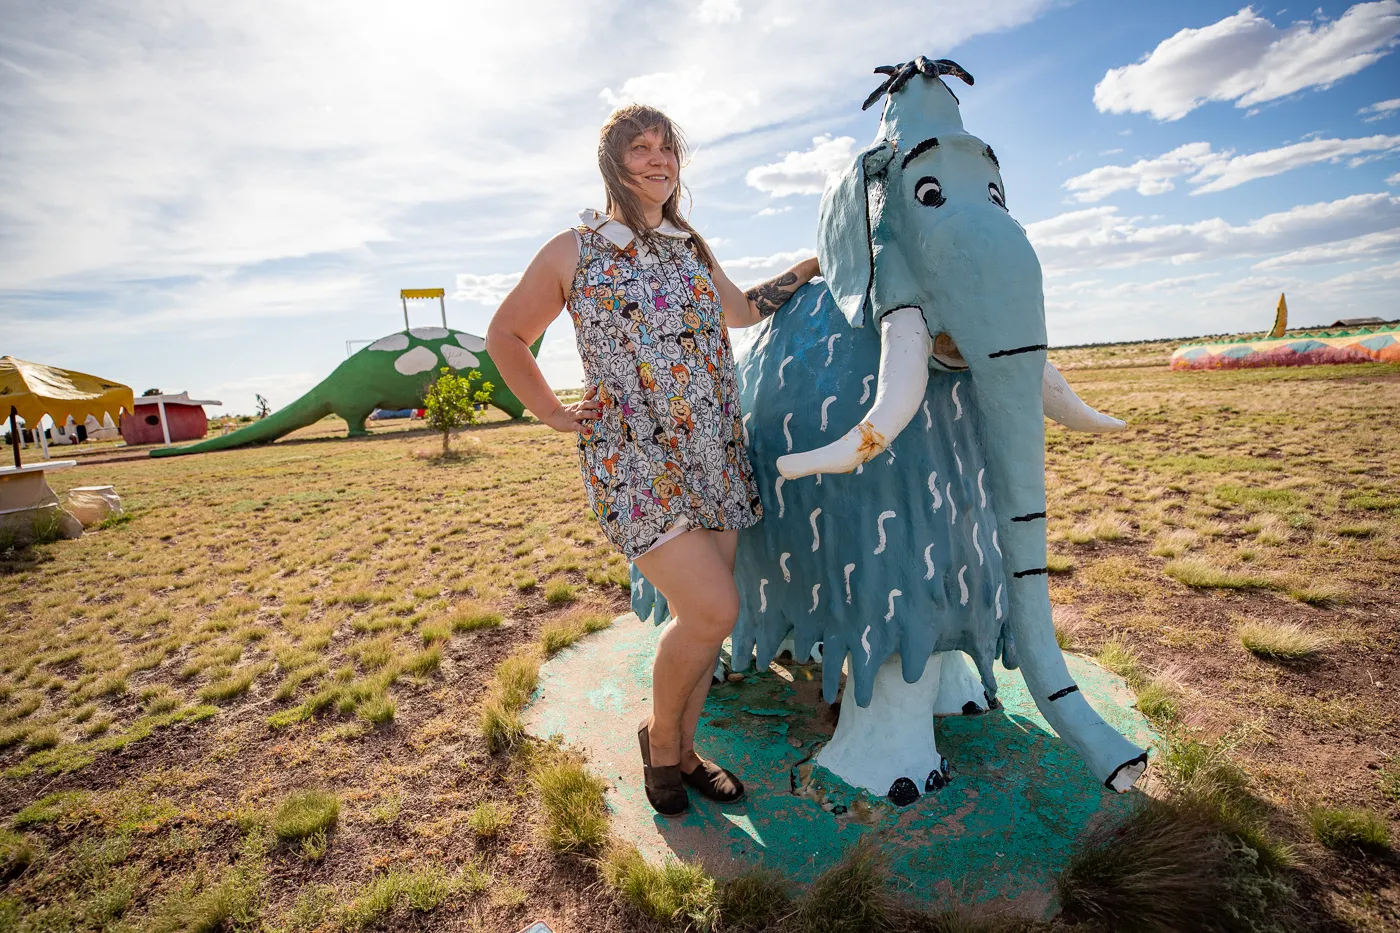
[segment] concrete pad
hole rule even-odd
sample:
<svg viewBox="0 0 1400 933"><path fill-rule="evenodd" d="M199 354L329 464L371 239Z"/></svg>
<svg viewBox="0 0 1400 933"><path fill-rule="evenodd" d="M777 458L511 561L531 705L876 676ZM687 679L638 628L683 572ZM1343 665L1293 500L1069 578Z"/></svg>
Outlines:
<svg viewBox="0 0 1400 933"><path fill-rule="evenodd" d="M671 857L700 862L716 877L731 877L752 866L767 866L805 886L838 861L861 837L872 834L891 864L891 884L912 901L938 910L958 906L975 911L1048 917L1055 907L1053 879L1083 831L1098 820L1121 818L1140 792L1114 795L1095 781L1077 755L1054 735L1031 701L1020 674L996 669L1003 711L938 721L938 748L953 764L953 783L903 808L853 788L810 761L835 728L835 716L821 698L819 666L790 664L713 688L697 733L698 750L738 774L749 792L738 804L718 805L691 793L692 806L684 817L670 819L654 814L645 798L635 729L650 711L650 669L659 629L629 613L618 618L611 629L588 637L542 667L540 686L525 716L528 730L539 738L558 736L587 755L590 770L608 782L613 832L656 863ZM1144 748L1157 741L1122 680L1080 657L1066 656L1072 676L1104 719Z"/></svg>

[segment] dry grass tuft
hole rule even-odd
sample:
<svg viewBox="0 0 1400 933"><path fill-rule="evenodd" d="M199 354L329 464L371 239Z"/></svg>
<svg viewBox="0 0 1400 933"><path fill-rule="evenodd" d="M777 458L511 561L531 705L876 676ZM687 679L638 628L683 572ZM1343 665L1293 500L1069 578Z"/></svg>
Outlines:
<svg viewBox="0 0 1400 933"><path fill-rule="evenodd" d="M1163 572L1184 585L1195 588L1240 589L1260 589L1272 587L1274 581L1262 575L1233 572L1222 568L1203 559L1184 558L1171 561L1164 566Z"/></svg>
<svg viewBox="0 0 1400 933"><path fill-rule="evenodd" d="M1260 621L1248 621L1239 626L1237 633L1242 645L1255 656L1268 660L1297 661L1312 659L1330 643L1324 635L1304 630L1298 623L1283 624Z"/></svg>
<svg viewBox="0 0 1400 933"><path fill-rule="evenodd" d="M1389 829L1385 818L1372 811L1354 808L1339 808L1317 807L1309 812L1309 822L1315 836L1323 845L1334 849L1353 848L1376 852L1384 852L1390 849Z"/></svg>
<svg viewBox="0 0 1400 933"><path fill-rule="evenodd" d="M539 791L543 812L543 832L548 845L557 851L572 852L587 852L600 849L607 840L608 814L604 797L606 788L603 782L589 773L579 760L558 756L537 764L530 777Z"/></svg>

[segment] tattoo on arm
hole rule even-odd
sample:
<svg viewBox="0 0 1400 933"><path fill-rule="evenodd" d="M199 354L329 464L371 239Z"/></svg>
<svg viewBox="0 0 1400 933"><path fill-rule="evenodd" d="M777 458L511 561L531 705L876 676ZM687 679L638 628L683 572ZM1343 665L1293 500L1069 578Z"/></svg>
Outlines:
<svg viewBox="0 0 1400 933"><path fill-rule="evenodd" d="M770 316L789 300L797 288L798 277L794 272L788 271L777 277L754 287L745 292L745 296L758 310L760 317Z"/></svg>

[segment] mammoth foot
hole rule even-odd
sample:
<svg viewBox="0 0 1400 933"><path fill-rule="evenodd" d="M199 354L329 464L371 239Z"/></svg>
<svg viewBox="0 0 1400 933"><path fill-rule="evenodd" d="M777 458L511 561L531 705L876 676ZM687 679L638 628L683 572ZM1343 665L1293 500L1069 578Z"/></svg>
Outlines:
<svg viewBox="0 0 1400 933"><path fill-rule="evenodd" d="M924 793L934 792L949 783L949 766L936 747L933 710L938 693L942 655L932 655L919 682L907 685L902 678L899 655L893 655L877 670L870 706L863 708L855 702L853 680L847 680L835 734L816 756L816 762L850 785L884 797L901 807L913 803Z"/></svg>
<svg viewBox="0 0 1400 933"><path fill-rule="evenodd" d="M941 654L941 668L939 676L939 688L933 711L935 716L978 715L1001 706L995 698L988 698L982 683L969 662L967 655L960 651L949 651Z"/></svg>

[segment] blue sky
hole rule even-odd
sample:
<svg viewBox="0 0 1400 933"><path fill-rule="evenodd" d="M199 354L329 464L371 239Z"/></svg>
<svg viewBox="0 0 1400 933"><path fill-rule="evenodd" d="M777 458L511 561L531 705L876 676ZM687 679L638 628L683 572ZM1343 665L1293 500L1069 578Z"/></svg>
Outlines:
<svg viewBox="0 0 1400 933"><path fill-rule="evenodd" d="M874 136L878 116L858 106L877 81L870 69L921 54L954 58L978 78L975 88L958 88L966 126L997 149L1012 213L1027 227L1044 265L1051 343L1193 335L1266 327L1282 289L1297 325L1363 315L1400 316L1400 0L1301 7L1051 0L853 4L831 0L698 0L682 3L564 0L508 5L467 2L183 4L148 0L112 5L9 2L0 47L0 352L226 402L225 411L250 412L255 391L285 405L343 360L346 340L376 338L401 327L400 287L447 287L449 325L483 334L493 308L541 242L602 200L594 156L597 128L614 104L638 99L665 108L691 136L695 157L682 175L695 197L691 216L736 281L758 281L811 251L821 178ZM580 371L567 316L547 333L542 365L554 386L577 385ZM436 323L436 305L415 307L413 323Z"/></svg>

